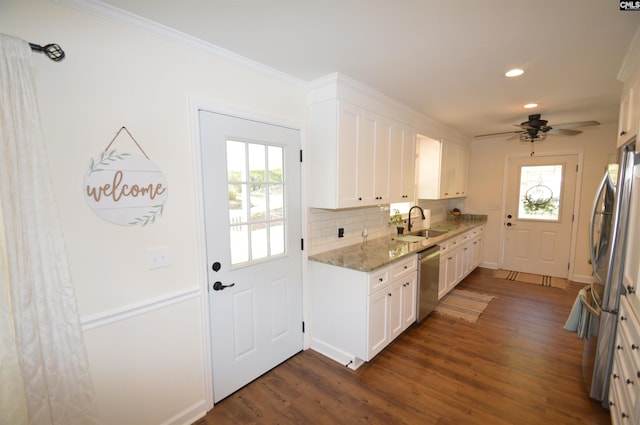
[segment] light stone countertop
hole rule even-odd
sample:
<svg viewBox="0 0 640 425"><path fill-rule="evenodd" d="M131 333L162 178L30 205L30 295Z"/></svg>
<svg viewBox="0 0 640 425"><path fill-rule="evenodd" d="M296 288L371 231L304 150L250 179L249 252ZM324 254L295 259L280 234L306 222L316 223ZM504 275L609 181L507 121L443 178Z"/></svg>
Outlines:
<svg viewBox="0 0 640 425"><path fill-rule="evenodd" d="M447 221L433 224L429 229L441 231L448 230L445 234L416 242L409 242L397 241L390 237L382 237L369 240L366 245L356 244L324 252L310 256L308 260L366 272L370 272L387 265L408 255L417 253L478 226L486 224L486 218L476 220ZM423 230L423 228L414 228L412 232Z"/></svg>

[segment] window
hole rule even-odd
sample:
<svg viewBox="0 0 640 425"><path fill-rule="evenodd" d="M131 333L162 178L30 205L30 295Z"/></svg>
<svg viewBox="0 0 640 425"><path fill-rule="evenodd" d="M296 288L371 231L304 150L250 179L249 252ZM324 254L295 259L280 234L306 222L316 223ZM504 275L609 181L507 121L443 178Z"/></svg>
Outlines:
<svg viewBox="0 0 640 425"><path fill-rule="evenodd" d="M559 210L561 195L563 172L563 165L543 165L541 166L522 166L520 172L520 189L518 219L554 221L559 221Z"/></svg>
<svg viewBox="0 0 640 425"><path fill-rule="evenodd" d="M285 197L284 148L279 146L232 140L227 140L227 172L231 259L232 265L238 265L266 259L285 253L286 218L284 201Z"/></svg>

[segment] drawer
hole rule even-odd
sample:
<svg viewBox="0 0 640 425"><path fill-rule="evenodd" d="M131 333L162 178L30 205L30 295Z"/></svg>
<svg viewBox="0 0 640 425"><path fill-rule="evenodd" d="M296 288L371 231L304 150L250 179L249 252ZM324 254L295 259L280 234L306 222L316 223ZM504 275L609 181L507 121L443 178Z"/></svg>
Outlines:
<svg viewBox="0 0 640 425"><path fill-rule="evenodd" d="M391 265L391 279L394 280L399 277L417 270L417 255L412 255L407 258L396 262Z"/></svg>
<svg viewBox="0 0 640 425"><path fill-rule="evenodd" d="M622 333L623 335L625 347L633 368L636 373L640 373L640 322L631 309L627 297L623 296L621 298L619 310L619 320L618 333ZM638 391L640 391L640 385L638 385Z"/></svg>
<svg viewBox="0 0 640 425"><path fill-rule="evenodd" d="M385 267L369 274L368 291L368 295L374 294L374 293L387 286L390 282L389 277L390 269L389 267Z"/></svg>
<svg viewBox="0 0 640 425"><path fill-rule="evenodd" d="M629 394L624 376L625 372L624 372L620 362L620 356L615 355L613 361L611 374L610 393L610 407L616 407L615 408L615 413L613 408L611 410L612 423L629 424L634 424L633 419L633 408L629 398Z"/></svg>

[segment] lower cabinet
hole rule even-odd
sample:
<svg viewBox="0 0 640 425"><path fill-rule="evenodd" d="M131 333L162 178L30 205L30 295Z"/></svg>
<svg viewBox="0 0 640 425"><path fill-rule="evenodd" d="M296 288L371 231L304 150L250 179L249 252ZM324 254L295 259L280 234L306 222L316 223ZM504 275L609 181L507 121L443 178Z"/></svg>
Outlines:
<svg viewBox="0 0 640 425"><path fill-rule="evenodd" d="M311 348L355 370L365 362L370 360L416 320L417 256L412 255L372 272L368 273L317 262L310 262L311 300Z"/></svg>
<svg viewBox="0 0 640 425"><path fill-rule="evenodd" d="M462 234L446 240L440 243L440 263L439 278L438 299L441 299L463 279L480 264L482 257L484 226L478 226Z"/></svg>
<svg viewBox="0 0 640 425"><path fill-rule="evenodd" d="M627 297L621 297L618 319L618 323L612 369L610 379L609 402L612 424L640 424L640 319L634 311Z"/></svg>

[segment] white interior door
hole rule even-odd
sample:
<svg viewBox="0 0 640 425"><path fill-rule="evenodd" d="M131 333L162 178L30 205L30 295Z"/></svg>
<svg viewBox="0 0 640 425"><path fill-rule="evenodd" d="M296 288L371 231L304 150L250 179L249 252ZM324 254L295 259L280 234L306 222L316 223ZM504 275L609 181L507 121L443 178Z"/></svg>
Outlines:
<svg viewBox="0 0 640 425"><path fill-rule="evenodd" d="M301 237L299 131L291 129L225 115L201 111L200 118L206 237L207 248L213 370L214 402L219 401L301 350L303 346L302 321Z"/></svg>
<svg viewBox="0 0 640 425"><path fill-rule="evenodd" d="M577 155L561 155L559 156L541 156L521 158L509 158L507 166L507 188L505 210L505 237L503 243L504 255L502 269L566 278L568 274L572 234L574 206L577 178Z"/></svg>

